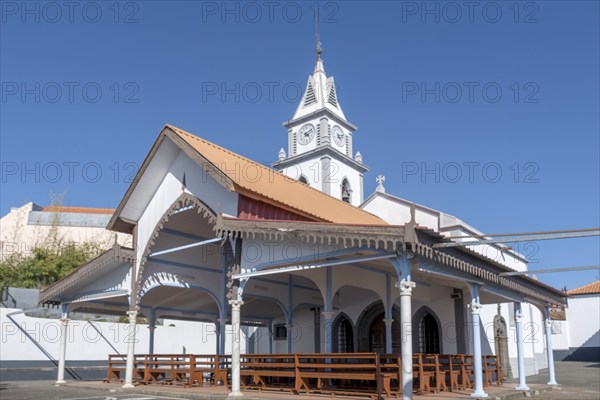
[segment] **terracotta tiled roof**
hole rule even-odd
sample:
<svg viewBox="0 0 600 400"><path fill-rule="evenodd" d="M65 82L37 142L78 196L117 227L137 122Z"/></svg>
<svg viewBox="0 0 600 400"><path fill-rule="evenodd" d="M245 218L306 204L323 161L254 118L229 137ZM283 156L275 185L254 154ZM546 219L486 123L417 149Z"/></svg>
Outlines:
<svg viewBox="0 0 600 400"><path fill-rule="evenodd" d="M312 217L318 221L347 224L374 225L388 225L385 221L374 215L310 187L273 170L265 166L175 127L167 125L167 128L171 130L192 147L230 180L233 184L233 190L244 195L293 211Z"/></svg>
<svg viewBox="0 0 600 400"><path fill-rule="evenodd" d="M569 295L574 295L595 294L600 294L600 280L597 281L578 288L567 291L568 296Z"/></svg>
<svg viewBox="0 0 600 400"><path fill-rule="evenodd" d="M61 206L47 206L42 208L42 211L49 212L73 213L94 214L105 214L112 215L115 211L115 209L109 208L93 208L83 207Z"/></svg>

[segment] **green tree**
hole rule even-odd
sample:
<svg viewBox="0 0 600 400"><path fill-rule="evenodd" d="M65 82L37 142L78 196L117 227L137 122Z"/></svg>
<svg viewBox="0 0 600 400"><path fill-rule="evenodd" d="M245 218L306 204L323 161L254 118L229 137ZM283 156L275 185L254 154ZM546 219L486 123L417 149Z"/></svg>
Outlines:
<svg viewBox="0 0 600 400"><path fill-rule="evenodd" d="M42 246L34 248L30 255L24 256L16 253L0 263L0 286L7 286L27 288L40 288L55 282L89 261L100 253L101 249L99 244L89 242L80 244L74 243L61 244L57 246Z"/></svg>

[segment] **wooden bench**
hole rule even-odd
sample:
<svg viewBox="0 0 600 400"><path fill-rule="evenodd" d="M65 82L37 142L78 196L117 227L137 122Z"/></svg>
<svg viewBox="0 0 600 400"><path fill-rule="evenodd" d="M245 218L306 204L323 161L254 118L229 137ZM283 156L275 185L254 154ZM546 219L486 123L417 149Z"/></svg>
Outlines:
<svg viewBox="0 0 600 400"><path fill-rule="evenodd" d="M127 355L123 354L113 354L108 356L108 369L107 378L103 381L108 384L114 380L122 383L123 379L121 373L125 373L126 369L126 365ZM143 361L145 356L137 354L138 355L134 355L134 360L133 371L134 373L133 380L137 381L143 378L144 370Z"/></svg>
<svg viewBox="0 0 600 400"><path fill-rule="evenodd" d="M418 353L413 355L413 386L417 393L418 394L423 394L431 391L431 381L434 376L434 371L429 370L424 367L423 359L423 355Z"/></svg>
<svg viewBox="0 0 600 400"><path fill-rule="evenodd" d="M230 368L231 360L231 356L219 355L192 355L190 361L190 368L191 368L188 385L195 385L193 384L203 385L206 380L213 385L227 385L228 379L228 372ZM208 379L204 378L208 375Z"/></svg>
<svg viewBox="0 0 600 400"><path fill-rule="evenodd" d="M295 392L318 393L344 394L351 395L367 395L374 398L381 398L384 394L386 398L391 398L391 379L398 374L394 372L382 372L378 353L338 353L336 354L308 354L296 355L296 371ZM368 381L372 385L366 384Z"/></svg>
<svg viewBox="0 0 600 400"><path fill-rule="evenodd" d="M242 355L240 363L240 378L242 387L263 389L272 388L292 388L296 376L294 355L288 354L270 354L268 355Z"/></svg>
<svg viewBox="0 0 600 400"><path fill-rule="evenodd" d="M443 391L447 391L446 378L446 371L442 369L439 360L439 354L427 354L422 356L423 368L424 372L433 374L432 378L436 385L430 389L435 393L438 393L443 390Z"/></svg>
<svg viewBox="0 0 600 400"><path fill-rule="evenodd" d="M144 375L141 383L145 384L158 383L177 383L186 384L190 375L192 370L191 365L192 356L183 354L147 354L144 359Z"/></svg>
<svg viewBox="0 0 600 400"><path fill-rule="evenodd" d="M487 355L482 357L482 362L484 374L484 385L491 385L494 383L501 385L503 382L503 375L501 366L496 355Z"/></svg>
<svg viewBox="0 0 600 400"><path fill-rule="evenodd" d="M465 377L463 374L463 365L464 359L463 355L451 354L447 354L445 355L439 355L438 359L440 364L440 369L446 372L446 382L447 386L450 391L455 391L460 390L465 388L464 381Z"/></svg>
<svg viewBox="0 0 600 400"><path fill-rule="evenodd" d="M400 354L380 354L380 368L382 373L391 374L392 392L400 394L403 388L402 383L402 363Z"/></svg>

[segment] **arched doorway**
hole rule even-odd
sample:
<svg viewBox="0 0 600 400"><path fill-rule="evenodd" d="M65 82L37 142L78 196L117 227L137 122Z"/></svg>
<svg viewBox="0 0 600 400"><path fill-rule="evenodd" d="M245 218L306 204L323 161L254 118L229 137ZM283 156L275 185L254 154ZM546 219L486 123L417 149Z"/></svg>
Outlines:
<svg viewBox="0 0 600 400"><path fill-rule="evenodd" d="M510 366L508 350L508 343L507 328L506 323L504 319L500 314L501 310L501 306L499 303L498 308L498 314L494 318L495 351L496 356L497 355L499 364L501 365L504 376L508 377L512 377L512 372Z"/></svg>
<svg viewBox="0 0 600 400"><path fill-rule="evenodd" d="M413 333L413 351L424 354L440 354L442 351L442 344L440 340L441 325L435 313L429 308L424 306L413 316L413 332L417 332L415 336Z"/></svg>
<svg viewBox="0 0 600 400"><path fill-rule="evenodd" d="M337 317L332 326L332 331L333 335L332 342L332 349L334 352L345 353L349 353L354 351L354 335L353 328L352 324L350 320L346 315L342 313Z"/></svg>
<svg viewBox="0 0 600 400"><path fill-rule="evenodd" d="M349 203L351 203L351 198L352 190L349 183L348 179L344 178L342 182L341 189L341 197L342 201Z"/></svg>
<svg viewBox="0 0 600 400"><path fill-rule="evenodd" d="M357 343L359 352L371 352L386 353L385 345L386 341L385 314L383 303L379 301L372 304L364 310L358 320L356 332L358 339ZM400 326L400 317L398 308L395 305L392 310L393 321L392 326L392 353L400 353L401 349Z"/></svg>

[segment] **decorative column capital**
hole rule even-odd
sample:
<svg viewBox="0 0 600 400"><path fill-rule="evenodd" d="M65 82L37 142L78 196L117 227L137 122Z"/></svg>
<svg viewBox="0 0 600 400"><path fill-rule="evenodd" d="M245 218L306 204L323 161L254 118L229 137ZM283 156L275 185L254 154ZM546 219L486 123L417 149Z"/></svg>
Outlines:
<svg viewBox="0 0 600 400"><path fill-rule="evenodd" d="M130 310L125 313L127 314L129 318L129 322L131 323L135 323L137 318L138 312L137 310Z"/></svg>
<svg viewBox="0 0 600 400"><path fill-rule="evenodd" d="M515 322L518 323L522 323L522 322L524 318L524 316L520 313L515 313L514 318Z"/></svg>
<svg viewBox="0 0 600 400"><path fill-rule="evenodd" d="M335 315L335 312L331 311L323 311L322 314L326 321L327 320L332 320Z"/></svg>
<svg viewBox="0 0 600 400"><path fill-rule="evenodd" d="M552 319L551 321L548 317L548 319L545 319L544 323L546 328L551 328L552 324Z"/></svg>
<svg viewBox="0 0 600 400"><path fill-rule="evenodd" d="M395 285L400 289L400 295L403 296L409 296L412 294L412 290L416 287L416 285L413 281L403 280L399 282Z"/></svg>
<svg viewBox="0 0 600 400"><path fill-rule="evenodd" d="M236 309L239 310L240 308L244 303L242 300L229 300L229 304L231 305L232 309Z"/></svg>
<svg viewBox="0 0 600 400"><path fill-rule="evenodd" d="M392 326L394 319L390 318L391 319L383 319L383 321L386 327Z"/></svg>
<svg viewBox="0 0 600 400"><path fill-rule="evenodd" d="M471 313L475 315L479 315L483 307L484 306L478 303L472 303L470 304L471 308Z"/></svg>

